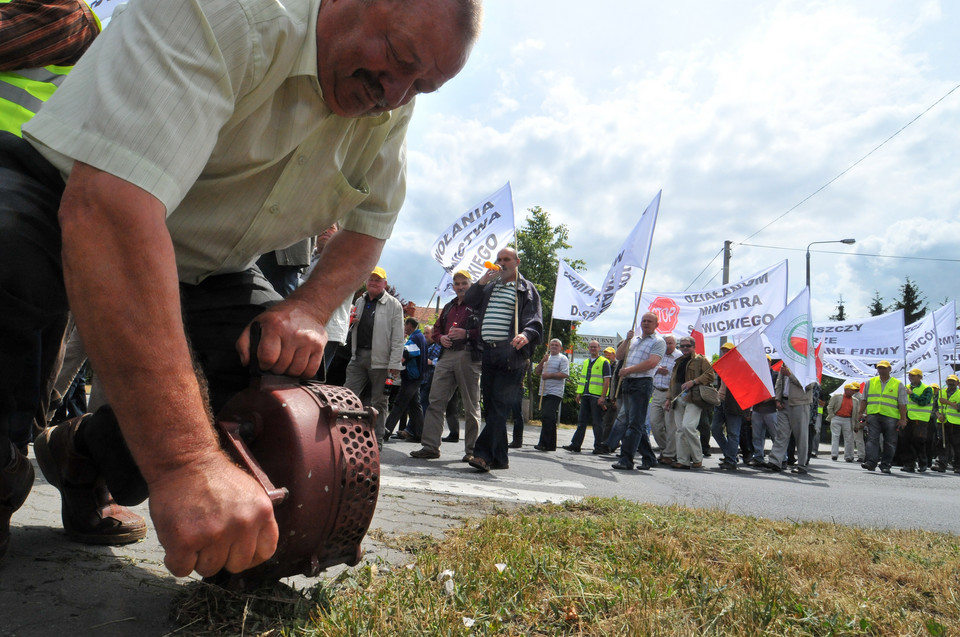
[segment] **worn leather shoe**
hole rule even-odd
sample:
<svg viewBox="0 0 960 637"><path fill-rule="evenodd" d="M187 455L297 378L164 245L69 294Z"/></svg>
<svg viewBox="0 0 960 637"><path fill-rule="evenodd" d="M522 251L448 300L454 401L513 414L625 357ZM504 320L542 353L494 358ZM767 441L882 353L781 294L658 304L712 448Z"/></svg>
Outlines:
<svg viewBox="0 0 960 637"><path fill-rule="evenodd" d="M145 538L147 529L144 518L115 503L93 461L77 452L74 441L79 424L90 415L86 415L46 429L35 440L34 449L38 464L46 480L60 491L62 503L61 515L64 528L68 536L83 543L113 545L127 544Z"/></svg>
<svg viewBox="0 0 960 637"><path fill-rule="evenodd" d="M563 449L574 453L580 453L581 449L573 446L571 445L566 445L562 446Z"/></svg>
<svg viewBox="0 0 960 637"><path fill-rule="evenodd" d="M454 443L459 442L459 436L448 435L448 436L441 438L442 442L450 442Z"/></svg>
<svg viewBox="0 0 960 637"><path fill-rule="evenodd" d="M35 475L32 465L26 457L17 450L12 448L14 456L9 465L0 470L0 560L5 555L9 546L10 534L10 529L9 525L12 514L23 505L32 487Z"/></svg>
<svg viewBox="0 0 960 637"><path fill-rule="evenodd" d="M631 471L633 470L633 466L622 460L619 461L611 465L612 468L618 470Z"/></svg>
<svg viewBox="0 0 960 637"><path fill-rule="evenodd" d="M474 468L481 472L489 472L491 468L490 464L482 458L474 456L468 461L469 465Z"/></svg>
<svg viewBox="0 0 960 637"><path fill-rule="evenodd" d="M423 459L436 459L440 457L439 451L435 451L430 449L425 448L421 448L421 449L409 452L409 455L414 458Z"/></svg>

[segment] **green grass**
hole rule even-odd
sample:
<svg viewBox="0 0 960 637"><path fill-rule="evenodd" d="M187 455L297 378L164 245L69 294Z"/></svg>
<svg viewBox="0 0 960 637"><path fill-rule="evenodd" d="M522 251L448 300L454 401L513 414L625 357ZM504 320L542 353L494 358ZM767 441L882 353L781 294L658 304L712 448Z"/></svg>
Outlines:
<svg viewBox="0 0 960 637"><path fill-rule="evenodd" d="M524 508L471 521L441 541L423 534L393 538L396 548L412 550L410 566L363 565L303 592L280 588L239 597L205 586L189 587L177 603L184 635L733 635L960 635L960 542L956 536L922 531L867 530L822 523L774 522L708 510L640 505L621 500L589 499L582 502Z"/></svg>

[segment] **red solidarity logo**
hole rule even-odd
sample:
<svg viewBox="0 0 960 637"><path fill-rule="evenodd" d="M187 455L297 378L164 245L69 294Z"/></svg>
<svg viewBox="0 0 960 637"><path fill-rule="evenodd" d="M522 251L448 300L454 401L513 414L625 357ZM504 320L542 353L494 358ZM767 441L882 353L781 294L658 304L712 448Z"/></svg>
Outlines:
<svg viewBox="0 0 960 637"><path fill-rule="evenodd" d="M653 313L657 316L659 324L656 330L661 333L669 333L673 332L677 325L679 317L680 308L673 300L667 297L658 297L648 306L648 311Z"/></svg>

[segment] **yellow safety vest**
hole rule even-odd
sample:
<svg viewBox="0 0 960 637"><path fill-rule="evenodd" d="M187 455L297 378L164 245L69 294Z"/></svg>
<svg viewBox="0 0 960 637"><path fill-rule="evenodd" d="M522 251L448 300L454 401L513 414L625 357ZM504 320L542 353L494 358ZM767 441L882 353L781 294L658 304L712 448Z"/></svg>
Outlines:
<svg viewBox="0 0 960 637"><path fill-rule="evenodd" d="M952 406L943 404L941 407L947 422L957 425L960 425L960 410ZM960 388L952 394L946 397L946 400L956 403L956 402L960 402Z"/></svg>
<svg viewBox="0 0 960 637"><path fill-rule="evenodd" d="M590 378L586 393L598 397L602 395L603 387L603 371L604 363L610 362L603 356L599 356L593 364L590 373ZM576 393L580 394L584 394L585 383L588 366L591 361L584 361Z"/></svg>
<svg viewBox="0 0 960 637"><path fill-rule="evenodd" d="M73 67L51 65L46 67L24 70L0 72L0 129L21 136L21 127L36 114L40 107L56 90Z"/></svg>
<svg viewBox="0 0 960 637"><path fill-rule="evenodd" d="M22 136L21 129L22 125L30 120L61 84L73 66L50 65L45 67L10 71L0 71L0 130L11 132L18 136ZM98 16L91 11L98 27L102 30L102 26ZM0 0L0 4L7 3L11 0Z"/></svg>
<svg viewBox="0 0 960 637"><path fill-rule="evenodd" d="M899 389L901 384L899 380L891 376L881 391L881 381L879 377L872 377L868 383L866 398L868 402L866 414L877 414L899 419L900 415L898 404L898 397Z"/></svg>
<svg viewBox="0 0 960 637"><path fill-rule="evenodd" d="M923 422L928 422L932 416L933 408L933 402L925 406L920 406L908 399L907 406L907 417L912 420ZM929 387L922 383L915 388L911 385L906 388L915 396L920 397Z"/></svg>

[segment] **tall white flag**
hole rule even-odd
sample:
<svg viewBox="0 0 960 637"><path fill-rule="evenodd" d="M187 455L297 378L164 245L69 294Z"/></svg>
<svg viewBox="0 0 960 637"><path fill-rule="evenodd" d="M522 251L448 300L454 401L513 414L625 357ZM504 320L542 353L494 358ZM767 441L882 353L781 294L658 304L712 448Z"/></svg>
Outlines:
<svg viewBox="0 0 960 637"><path fill-rule="evenodd" d="M464 269L469 271L475 281L484 273L484 261L495 261L497 253L515 237L514 209L510 182L457 218L436 240L431 250L435 259L446 271L437 289L440 297L448 297L454 294L452 284L452 274L458 270Z"/></svg>
<svg viewBox="0 0 960 637"><path fill-rule="evenodd" d="M813 326L811 319L809 287L805 287L763 331L763 334L778 351L781 358L801 385L805 387L809 384L817 381L816 358L814 351Z"/></svg>
<svg viewBox="0 0 960 637"><path fill-rule="evenodd" d="M591 306L599 295L599 291L582 277L568 264L561 259L558 266L557 280L555 288L553 311L552 315L554 319L582 321L591 319L585 317L591 316Z"/></svg>
<svg viewBox="0 0 960 637"><path fill-rule="evenodd" d="M658 214L662 191L659 191L643 213L614 258L602 285L598 289L590 284L571 268L561 261L555 290L553 318L581 321L592 321L610 307L617 292L628 284L631 279L633 267L646 269Z"/></svg>

